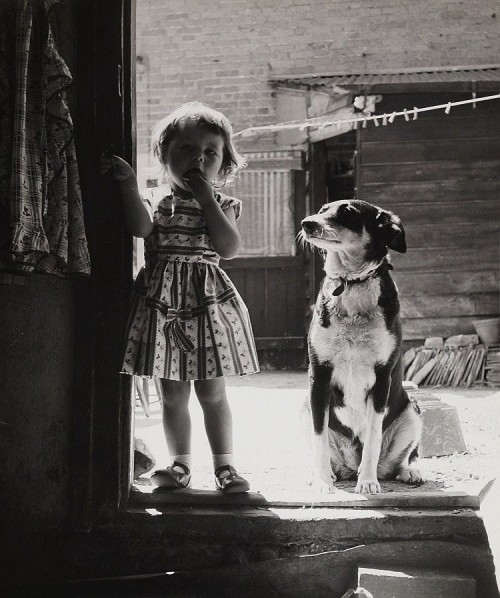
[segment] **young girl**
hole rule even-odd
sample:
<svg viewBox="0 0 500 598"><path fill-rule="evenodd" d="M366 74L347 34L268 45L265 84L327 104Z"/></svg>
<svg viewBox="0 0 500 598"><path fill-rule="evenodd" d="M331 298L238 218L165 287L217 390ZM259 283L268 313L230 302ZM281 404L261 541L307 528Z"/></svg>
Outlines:
<svg viewBox="0 0 500 598"><path fill-rule="evenodd" d="M228 276L219 266L219 257L229 259L236 256L242 242L236 223L241 209L241 201L216 191L244 163L233 144L231 124L223 114L199 102L191 102L180 107L156 125L152 138L153 151L169 180L169 189L159 187L150 191L149 203L155 208L152 218L138 189L136 176L130 165L117 156L101 156L101 173L111 170L120 187L125 223L132 235L145 238L145 265L136 279L123 362L123 373L159 378L162 391L163 426L172 462L170 466L153 474L152 482L158 486L174 489L188 487L191 479L191 423L188 405L192 379L196 395L202 408L206 432L213 455L216 488L225 493L246 492L250 485L234 468L232 437L232 417L226 394L224 376L259 372L256 350L247 309Z"/></svg>

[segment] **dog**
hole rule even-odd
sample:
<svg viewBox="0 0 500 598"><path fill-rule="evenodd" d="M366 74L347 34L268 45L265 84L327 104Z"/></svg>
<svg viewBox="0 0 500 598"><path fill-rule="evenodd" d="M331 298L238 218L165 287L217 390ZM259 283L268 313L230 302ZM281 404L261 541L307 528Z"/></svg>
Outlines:
<svg viewBox="0 0 500 598"><path fill-rule="evenodd" d="M422 425L418 407L412 402L403 386L402 337L398 291L390 273L389 250L406 253L405 231L399 218L393 213L361 200L348 199L325 204L317 214L306 217L301 223L303 242L318 247L323 255L325 276L315 305L308 336L309 370L309 410L312 418L314 471L313 485L317 491L332 492L335 480L357 479L355 493L381 493L380 479L397 479L410 484L421 484L425 480L416 465Z"/></svg>

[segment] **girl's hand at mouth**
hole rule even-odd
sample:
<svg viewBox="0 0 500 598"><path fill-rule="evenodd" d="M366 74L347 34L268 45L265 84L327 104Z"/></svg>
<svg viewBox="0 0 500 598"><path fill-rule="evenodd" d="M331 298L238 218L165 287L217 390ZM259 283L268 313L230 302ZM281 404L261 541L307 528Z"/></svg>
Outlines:
<svg viewBox="0 0 500 598"><path fill-rule="evenodd" d="M194 197L201 206L207 205L215 200L215 194L211 183L199 169L195 168L186 172L183 177L182 180L193 194Z"/></svg>

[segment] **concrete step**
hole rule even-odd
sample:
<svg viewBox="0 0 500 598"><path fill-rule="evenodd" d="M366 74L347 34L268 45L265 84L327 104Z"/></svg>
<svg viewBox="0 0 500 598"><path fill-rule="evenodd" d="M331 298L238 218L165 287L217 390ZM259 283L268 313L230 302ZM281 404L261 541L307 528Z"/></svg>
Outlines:
<svg viewBox="0 0 500 598"><path fill-rule="evenodd" d="M376 568L358 567L358 587L367 591L375 598L477 598L476 591L476 580L468 574L450 573L436 570L408 569L389 570Z"/></svg>

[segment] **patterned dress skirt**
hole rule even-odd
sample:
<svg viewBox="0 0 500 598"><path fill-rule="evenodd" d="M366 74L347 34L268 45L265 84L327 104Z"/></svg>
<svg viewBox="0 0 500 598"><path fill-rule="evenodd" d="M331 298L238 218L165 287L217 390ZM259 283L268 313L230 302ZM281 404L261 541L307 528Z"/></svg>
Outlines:
<svg viewBox="0 0 500 598"><path fill-rule="evenodd" d="M169 261L159 259L141 269L135 283L131 311L127 329L122 369L122 373L181 381L208 379L231 375L243 375L259 372L259 367L253 334L247 308L227 274L216 264L197 261Z"/></svg>

